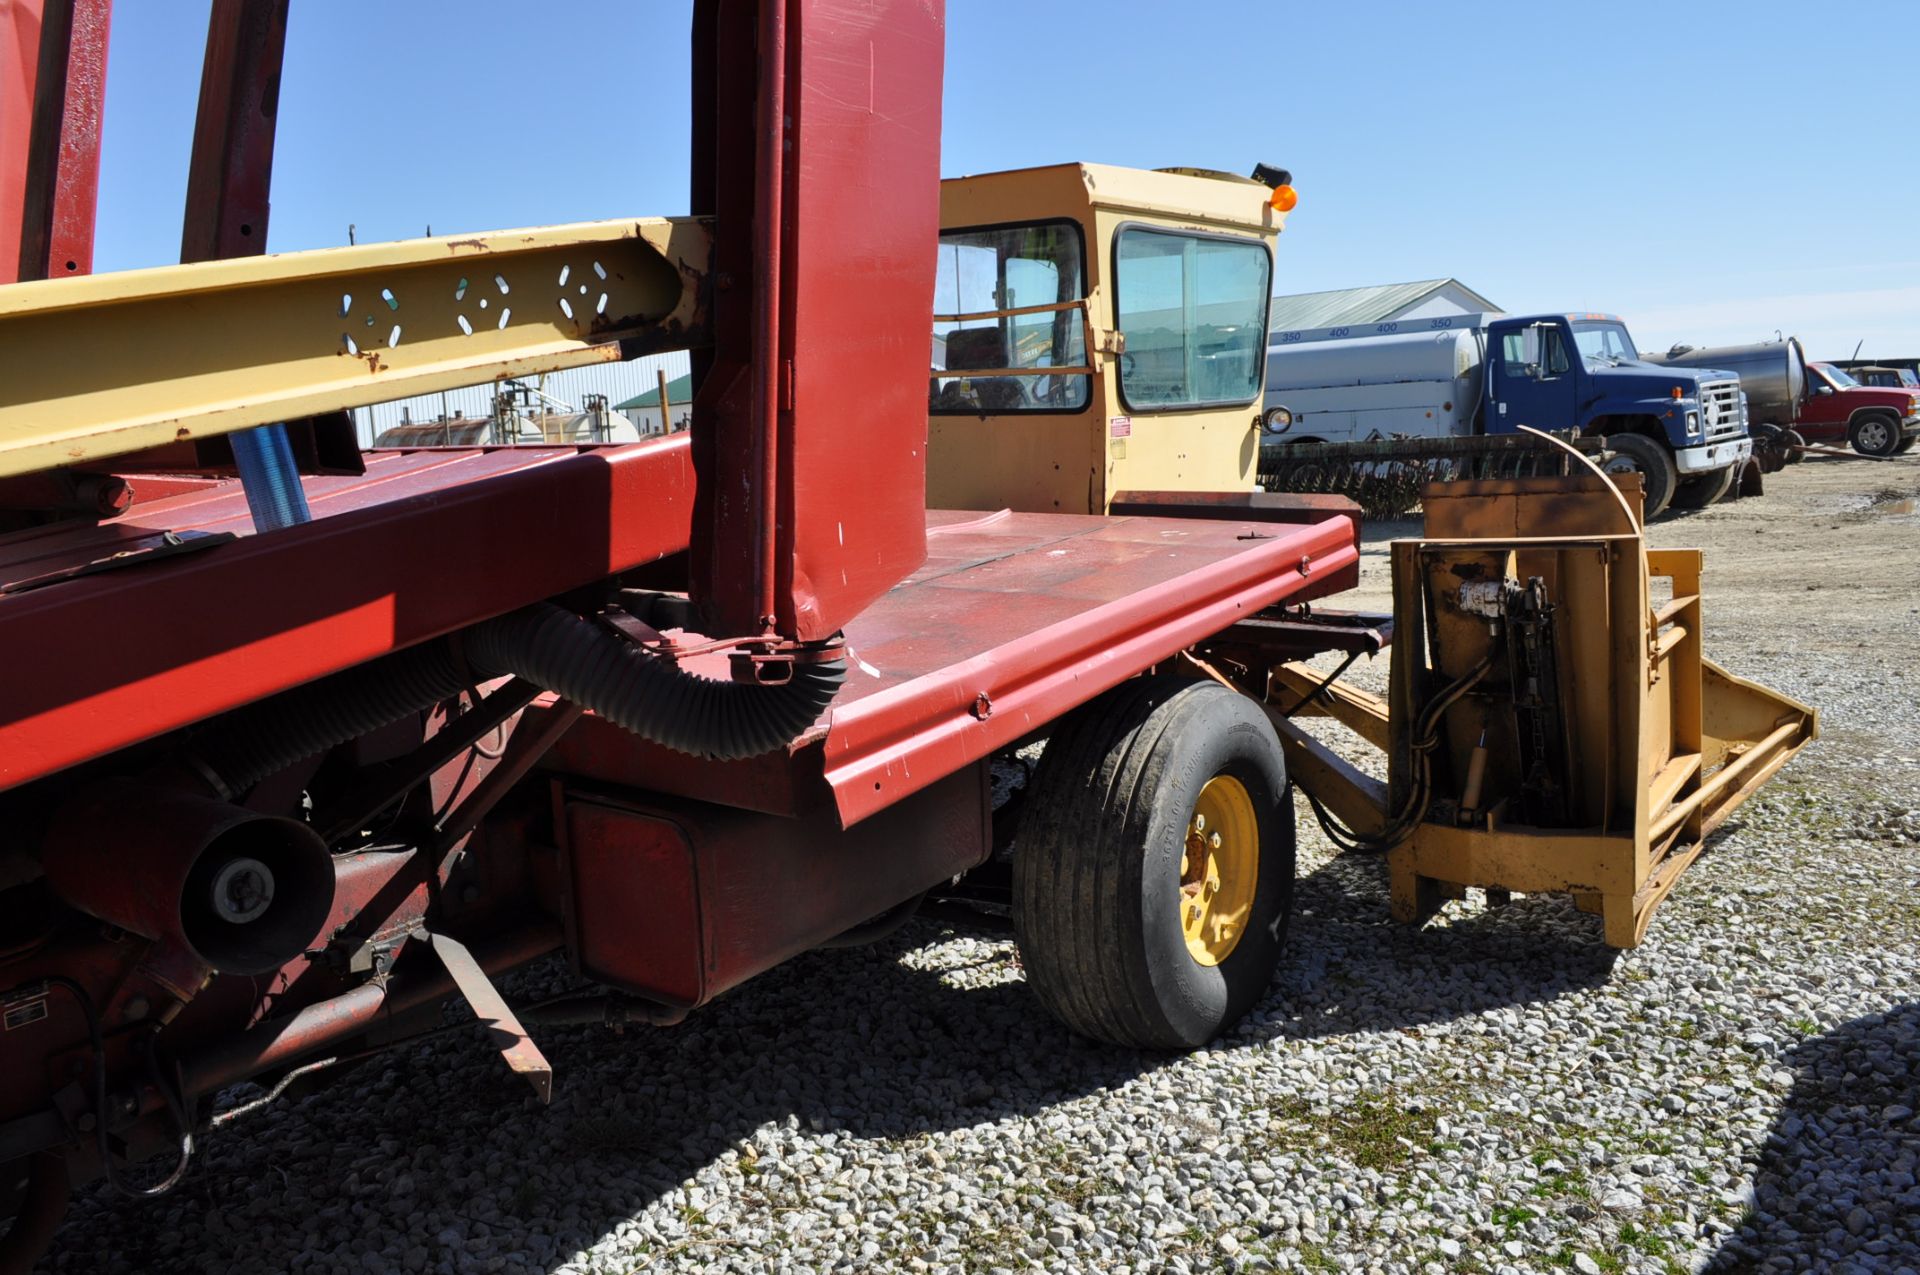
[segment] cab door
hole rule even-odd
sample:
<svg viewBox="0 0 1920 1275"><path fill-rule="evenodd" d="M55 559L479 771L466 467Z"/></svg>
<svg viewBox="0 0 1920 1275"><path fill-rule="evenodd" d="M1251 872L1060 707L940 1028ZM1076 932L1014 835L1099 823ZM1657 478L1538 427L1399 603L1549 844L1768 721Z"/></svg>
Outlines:
<svg viewBox="0 0 1920 1275"><path fill-rule="evenodd" d="M1497 326L1492 330L1487 433L1516 432L1521 425L1543 430L1570 430L1578 427L1579 364L1569 330L1562 321L1537 320Z"/></svg>
<svg viewBox="0 0 1920 1275"><path fill-rule="evenodd" d="M1849 409L1844 391L1817 365L1809 363L1806 368L1808 394L1793 427L1808 441L1823 442L1836 442L1845 440Z"/></svg>

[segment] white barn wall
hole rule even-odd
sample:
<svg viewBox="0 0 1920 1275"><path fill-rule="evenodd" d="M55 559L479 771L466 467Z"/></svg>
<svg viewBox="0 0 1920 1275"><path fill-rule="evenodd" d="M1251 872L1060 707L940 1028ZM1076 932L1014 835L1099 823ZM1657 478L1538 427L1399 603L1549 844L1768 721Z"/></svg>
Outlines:
<svg viewBox="0 0 1920 1275"><path fill-rule="evenodd" d="M1400 309L1386 317L1392 320L1468 314L1488 312L1481 300L1449 280L1445 285L1414 304Z"/></svg>

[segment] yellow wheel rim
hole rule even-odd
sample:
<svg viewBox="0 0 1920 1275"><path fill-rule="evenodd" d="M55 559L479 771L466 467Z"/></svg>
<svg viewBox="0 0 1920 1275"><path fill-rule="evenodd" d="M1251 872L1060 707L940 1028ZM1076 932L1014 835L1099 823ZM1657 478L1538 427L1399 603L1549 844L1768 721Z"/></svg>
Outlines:
<svg viewBox="0 0 1920 1275"><path fill-rule="evenodd" d="M1250 921L1259 878L1259 825L1253 802L1242 782L1225 774L1216 776L1205 785L1188 820L1180 866L1179 906L1181 923L1189 953L1197 963L1214 967L1231 955Z"/></svg>

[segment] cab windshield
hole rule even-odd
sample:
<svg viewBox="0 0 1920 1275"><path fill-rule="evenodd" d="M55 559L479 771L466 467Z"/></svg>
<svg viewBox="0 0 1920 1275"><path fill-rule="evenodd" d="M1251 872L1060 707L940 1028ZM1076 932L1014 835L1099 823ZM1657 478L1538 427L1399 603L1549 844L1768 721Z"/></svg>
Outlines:
<svg viewBox="0 0 1920 1275"><path fill-rule="evenodd" d="M1571 323L1577 346L1583 356L1590 360L1602 360L1616 364L1623 360L1638 360L1638 353L1624 325L1617 322L1575 321Z"/></svg>
<svg viewBox="0 0 1920 1275"><path fill-rule="evenodd" d="M1843 388L1858 387L1860 383L1845 371L1837 367L1823 364L1817 366L1817 371L1837 387Z"/></svg>

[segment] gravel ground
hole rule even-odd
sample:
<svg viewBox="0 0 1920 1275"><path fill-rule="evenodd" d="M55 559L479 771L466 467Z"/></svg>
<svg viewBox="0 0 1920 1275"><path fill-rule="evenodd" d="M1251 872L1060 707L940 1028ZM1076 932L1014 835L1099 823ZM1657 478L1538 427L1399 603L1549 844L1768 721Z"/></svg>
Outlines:
<svg viewBox="0 0 1920 1275"><path fill-rule="evenodd" d="M1031 1004L1010 939L916 922L882 946L801 957L668 1032L545 1032L559 1087L544 1110L475 1041L445 1038L208 1136L186 1185L151 1205L85 1191L44 1270L79 1271L1171 1270L1648 1271L1787 1269L1920 1271L1920 745L1910 652L1920 605L1919 457L1879 465L1812 461L1769 479L1770 496L1658 524L1655 543L1707 547L1709 649L1734 670L1823 707L1826 736L1738 815L1664 905L1643 948L1619 955L1598 945L1598 922L1556 898L1524 898L1496 911L1469 899L1417 932L1390 923L1381 862L1332 856L1303 808L1300 907L1273 989L1234 1037L1184 1059L1127 1053L1076 1041ZM1371 529L1366 600L1385 599L1384 543L1397 526ZM550 967L517 979L521 996L565 981Z"/></svg>

